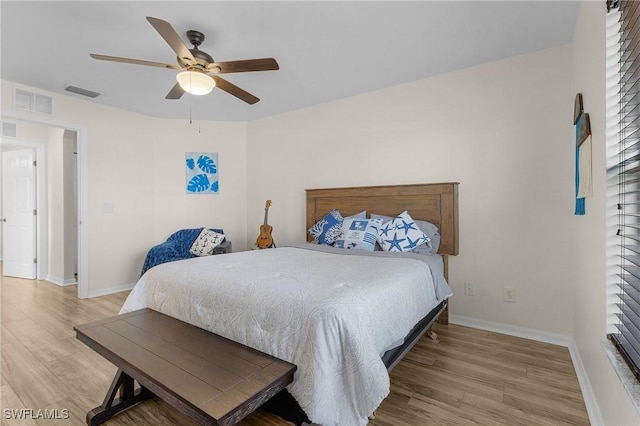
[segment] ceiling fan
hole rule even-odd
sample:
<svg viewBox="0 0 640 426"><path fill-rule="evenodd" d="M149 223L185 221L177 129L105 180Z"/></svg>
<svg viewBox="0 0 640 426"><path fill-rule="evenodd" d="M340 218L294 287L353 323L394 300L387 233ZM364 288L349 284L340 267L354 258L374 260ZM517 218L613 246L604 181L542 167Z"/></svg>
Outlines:
<svg viewBox="0 0 640 426"><path fill-rule="evenodd" d="M143 65L172 69L182 71L176 75L177 82L166 96L166 99L179 99L185 92L197 95L204 95L210 93L215 86L249 104L254 104L258 102L258 98L217 75L217 74L257 71L278 70L279 66L276 60L272 58L264 58L221 62L217 62L207 53L197 48L205 39L204 33L193 30L187 31L187 37L192 45L193 49L188 49L173 27L166 21L152 17L146 17L148 21L176 53L178 65L96 54L89 54L94 59Z"/></svg>

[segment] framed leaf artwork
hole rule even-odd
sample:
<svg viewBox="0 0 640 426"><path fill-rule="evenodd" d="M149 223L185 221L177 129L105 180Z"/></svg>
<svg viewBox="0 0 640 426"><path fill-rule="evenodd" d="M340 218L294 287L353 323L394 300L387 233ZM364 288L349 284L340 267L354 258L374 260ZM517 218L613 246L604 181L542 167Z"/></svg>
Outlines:
<svg viewBox="0 0 640 426"><path fill-rule="evenodd" d="M187 152L185 155L186 181L186 192L189 194L215 194L219 192L219 180L218 153L203 153Z"/></svg>

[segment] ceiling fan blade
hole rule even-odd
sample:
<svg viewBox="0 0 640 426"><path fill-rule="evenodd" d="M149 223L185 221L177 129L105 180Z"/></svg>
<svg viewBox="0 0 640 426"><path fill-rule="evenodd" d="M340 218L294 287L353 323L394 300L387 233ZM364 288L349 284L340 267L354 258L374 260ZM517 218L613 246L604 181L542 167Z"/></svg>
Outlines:
<svg viewBox="0 0 640 426"><path fill-rule="evenodd" d="M147 20L170 46L182 60L191 64L195 64L196 61L192 54L172 26L166 21L152 17L146 17Z"/></svg>
<svg viewBox="0 0 640 426"><path fill-rule="evenodd" d="M278 70L279 66L277 62L274 58L262 58L258 59L254 59L222 62L215 62L208 65L208 69L220 74L225 73L231 73L257 71Z"/></svg>
<svg viewBox="0 0 640 426"><path fill-rule="evenodd" d="M158 67L172 69L177 70L181 70L182 68L176 65L169 64L149 61L134 59L119 57L97 54L90 54L91 57L98 60L102 60L109 61L142 65Z"/></svg>
<svg viewBox="0 0 640 426"><path fill-rule="evenodd" d="M185 92L179 84L180 83L176 83L166 96L165 99L180 99Z"/></svg>
<svg viewBox="0 0 640 426"><path fill-rule="evenodd" d="M235 85L215 75L210 76L216 81L216 86L222 90L232 95L249 104L253 104L257 103L260 99L242 89Z"/></svg>

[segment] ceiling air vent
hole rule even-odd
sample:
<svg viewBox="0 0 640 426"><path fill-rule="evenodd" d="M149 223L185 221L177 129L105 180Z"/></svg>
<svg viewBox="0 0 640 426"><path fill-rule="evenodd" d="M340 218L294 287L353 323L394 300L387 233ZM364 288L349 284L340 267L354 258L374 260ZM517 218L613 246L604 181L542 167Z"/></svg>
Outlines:
<svg viewBox="0 0 640 426"><path fill-rule="evenodd" d="M23 89L15 88L14 107L17 109L41 113L49 115L53 115L53 98L50 96Z"/></svg>
<svg viewBox="0 0 640 426"><path fill-rule="evenodd" d="M17 137L17 127L16 123L5 122L3 121L1 122L0 123L0 136L5 137Z"/></svg>
<svg viewBox="0 0 640 426"><path fill-rule="evenodd" d="M100 95L100 93L81 88L74 86L69 86L64 90L74 93L92 98L95 98Z"/></svg>

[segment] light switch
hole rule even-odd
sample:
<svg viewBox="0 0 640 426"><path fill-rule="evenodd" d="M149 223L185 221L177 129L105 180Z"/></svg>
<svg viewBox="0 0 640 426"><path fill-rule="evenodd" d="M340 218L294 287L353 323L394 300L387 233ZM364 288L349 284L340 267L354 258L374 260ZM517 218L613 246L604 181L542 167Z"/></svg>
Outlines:
<svg viewBox="0 0 640 426"><path fill-rule="evenodd" d="M114 211L114 206L112 201L104 201L102 204L102 212L105 213L113 213Z"/></svg>

